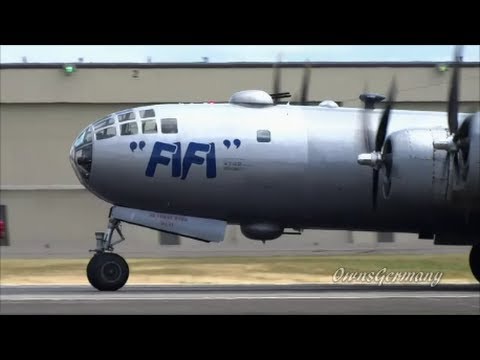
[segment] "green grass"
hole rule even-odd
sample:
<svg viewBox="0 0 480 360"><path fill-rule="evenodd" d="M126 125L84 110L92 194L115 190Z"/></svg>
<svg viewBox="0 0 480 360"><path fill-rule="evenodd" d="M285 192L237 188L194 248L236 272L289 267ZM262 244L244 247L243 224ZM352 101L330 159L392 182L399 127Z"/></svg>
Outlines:
<svg viewBox="0 0 480 360"><path fill-rule="evenodd" d="M390 272L443 272L443 280L454 279L461 279L474 282L468 263L468 255L462 254L408 255L374 255L366 254L347 256L283 256L261 257L222 257L135 259L127 259L132 275L152 277L159 276L186 276L193 279L203 277L226 277L241 280L254 276L260 278L274 277L280 279L296 278L301 279L325 277L331 277L340 267L350 272L374 272L385 268ZM22 277L39 278L66 276L78 276L82 278L85 276L85 267L90 259L0 259L0 279L5 282L10 282Z"/></svg>

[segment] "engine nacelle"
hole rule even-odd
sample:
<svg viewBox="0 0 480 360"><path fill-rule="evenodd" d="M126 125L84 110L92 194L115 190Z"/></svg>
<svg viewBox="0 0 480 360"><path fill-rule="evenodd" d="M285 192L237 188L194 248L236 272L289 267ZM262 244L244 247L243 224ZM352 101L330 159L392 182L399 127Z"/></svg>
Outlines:
<svg viewBox="0 0 480 360"><path fill-rule="evenodd" d="M243 224L240 226L242 234L248 238L254 240L266 241L267 240L273 240L280 237L284 233L284 228L281 224L266 222L255 223Z"/></svg>
<svg viewBox="0 0 480 360"><path fill-rule="evenodd" d="M466 171L459 173L460 181L457 181L457 186L460 182L459 190L464 192L466 198L471 202L471 206L477 210L480 210L480 112L477 112L466 119L464 124L467 128L468 136L468 147L467 158L465 159ZM465 153L461 153L460 155L465 157Z"/></svg>
<svg viewBox="0 0 480 360"><path fill-rule="evenodd" d="M459 233L460 229L466 234L478 234L480 227L477 220L480 213L480 115L477 113L466 119L459 129L459 133L466 142L455 149L443 149L433 145L447 142L450 135L446 129L419 129L403 130L390 134L383 149L381 175L380 181L383 191L384 212L387 218L400 217L405 221L414 224L423 224L411 230L444 233Z"/></svg>
<svg viewBox="0 0 480 360"><path fill-rule="evenodd" d="M434 210L446 205L449 173L449 165L446 151L434 149L433 142L447 137L446 129L438 129L418 129L404 130L393 133L388 137L383 150L384 165L381 170L380 184L382 185L384 199L387 199L387 209L395 209L396 213L402 212L406 216L423 222L427 219L432 220Z"/></svg>

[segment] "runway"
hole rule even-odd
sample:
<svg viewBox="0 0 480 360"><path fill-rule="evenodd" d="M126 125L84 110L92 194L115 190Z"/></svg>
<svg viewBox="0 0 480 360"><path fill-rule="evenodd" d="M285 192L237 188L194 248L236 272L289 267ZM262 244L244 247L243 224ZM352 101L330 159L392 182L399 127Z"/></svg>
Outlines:
<svg viewBox="0 0 480 360"><path fill-rule="evenodd" d="M89 286L57 285L53 286L0 286L0 314L185 314L217 315L230 314L236 315L247 314L283 314L287 315L314 314L465 314L480 315L480 285L439 285L435 287L411 285L368 286L362 285L295 285L187 286L154 286L128 285L116 292L99 292Z"/></svg>

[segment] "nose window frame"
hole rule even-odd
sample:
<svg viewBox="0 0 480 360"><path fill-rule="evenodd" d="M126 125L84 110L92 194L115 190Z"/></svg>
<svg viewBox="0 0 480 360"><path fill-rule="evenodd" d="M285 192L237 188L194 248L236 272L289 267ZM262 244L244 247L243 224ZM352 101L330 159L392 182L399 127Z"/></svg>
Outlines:
<svg viewBox="0 0 480 360"><path fill-rule="evenodd" d="M92 124L94 130L97 130L101 128L115 124L115 118L111 115L94 122L93 125Z"/></svg>
<svg viewBox="0 0 480 360"><path fill-rule="evenodd" d="M142 133L143 134L157 134L158 132L158 125L156 119L144 119L141 121ZM155 126L152 128L148 128L150 127L148 126L153 124Z"/></svg>
<svg viewBox="0 0 480 360"><path fill-rule="evenodd" d="M136 119L135 112L131 110L120 113L118 113L116 114L118 122L120 123L128 121L135 120Z"/></svg>
<svg viewBox="0 0 480 360"><path fill-rule="evenodd" d="M142 119L153 118L155 117L155 113L154 109L144 109L139 111L140 117Z"/></svg>
<svg viewBox="0 0 480 360"><path fill-rule="evenodd" d="M74 143L74 160L75 166L82 177L86 181L88 181L90 174L92 166L93 158L93 132L94 126L90 126L78 137L82 140Z"/></svg>
<svg viewBox="0 0 480 360"><path fill-rule="evenodd" d="M111 138L116 136L117 134L117 129L116 125L108 127L104 128L95 132L95 138L98 142L99 141ZM111 132L113 129L113 133Z"/></svg>
<svg viewBox="0 0 480 360"><path fill-rule="evenodd" d="M139 134L139 127L137 121L128 121L130 122L121 123L120 126L120 135L123 136L130 136Z"/></svg>

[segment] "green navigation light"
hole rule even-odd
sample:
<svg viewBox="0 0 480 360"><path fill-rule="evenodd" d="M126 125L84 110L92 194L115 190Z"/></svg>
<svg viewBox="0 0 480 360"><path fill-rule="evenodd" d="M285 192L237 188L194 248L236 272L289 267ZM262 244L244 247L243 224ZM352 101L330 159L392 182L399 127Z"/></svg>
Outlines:
<svg viewBox="0 0 480 360"><path fill-rule="evenodd" d="M438 65L438 71L443 73L444 72L448 71L448 66L445 64L442 64Z"/></svg>
<svg viewBox="0 0 480 360"><path fill-rule="evenodd" d="M67 75L69 75L75 72L76 71L76 67L73 65L67 64L69 65L64 65L64 70Z"/></svg>

